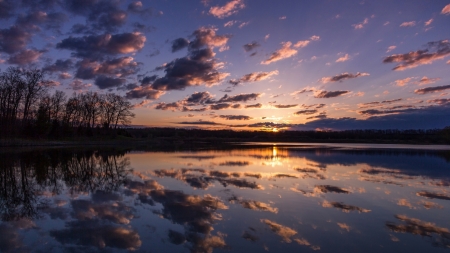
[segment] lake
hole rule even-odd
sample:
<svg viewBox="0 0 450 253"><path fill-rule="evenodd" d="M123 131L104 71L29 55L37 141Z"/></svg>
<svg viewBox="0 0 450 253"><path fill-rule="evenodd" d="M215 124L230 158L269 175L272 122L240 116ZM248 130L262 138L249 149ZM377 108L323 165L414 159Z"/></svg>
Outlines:
<svg viewBox="0 0 450 253"><path fill-rule="evenodd" d="M226 148L169 151L117 148L76 148L0 150L0 252L196 252L201 253L232 252L450 252L450 146L430 146L315 144L261 144L249 143Z"/></svg>

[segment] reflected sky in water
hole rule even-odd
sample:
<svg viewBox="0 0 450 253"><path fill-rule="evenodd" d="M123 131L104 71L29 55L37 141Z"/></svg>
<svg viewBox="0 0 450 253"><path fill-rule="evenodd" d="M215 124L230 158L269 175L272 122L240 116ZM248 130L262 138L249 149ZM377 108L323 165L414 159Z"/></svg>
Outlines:
<svg viewBox="0 0 450 253"><path fill-rule="evenodd" d="M192 151L162 152L135 150L98 149L88 150L62 149L0 152L0 252L208 252L438 252L450 251L450 151L410 149L369 149L333 146L295 146L271 145L261 146L247 145L229 149Z"/></svg>

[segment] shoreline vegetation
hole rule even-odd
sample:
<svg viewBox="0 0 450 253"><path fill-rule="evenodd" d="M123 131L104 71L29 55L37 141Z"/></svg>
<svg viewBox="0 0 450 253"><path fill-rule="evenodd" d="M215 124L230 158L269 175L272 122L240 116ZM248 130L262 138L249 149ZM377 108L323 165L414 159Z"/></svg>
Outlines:
<svg viewBox="0 0 450 253"><path fill-rule="evenodd" d="M69 136L47 136L43 138L0 138L0 147L36 147L81 146L144 146L158 148L172 147L187 148L200 146L210 146L231 145L246 142L256 142L315 143L344 143L381 144L446 145L450 144L450 128L427 130L358 130L336 131L282 131L278 132L258 131L209 130L176 128L130 128L108 129L98 127L93 129L89 128L77 129L78 134Z"/></svg>

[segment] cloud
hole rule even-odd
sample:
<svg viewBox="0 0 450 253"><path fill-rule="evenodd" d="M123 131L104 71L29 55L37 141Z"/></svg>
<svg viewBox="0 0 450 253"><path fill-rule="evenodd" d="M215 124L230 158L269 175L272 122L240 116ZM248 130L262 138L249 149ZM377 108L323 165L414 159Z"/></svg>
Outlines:
<svg viewBox="0 0 450 253"><path fill-rule="evenodd" d="M269 57L269 58L261 62L261 64L267 65L271 63L279 61L284 59L289 58L295 55L298 51L292 48L291 49L292 44L290 41L282 43L282 48L272 53Z"/></svg>
<svg viewBox="0 0 450 253"><path fill-rule="evenodd" d="M151 87L147 86L140 86L131 90L126 93L126 98L131 99L137 99L141 98L152 99L157 99L165 93L164 91L154 90Z"/></svg>
<svg viewBox="0 0 450 253"><path fill-rule="evenodd" d="M294 47L297 48L303 48L307 46L310 42L309 40L305 40L303 41L299 41L294 44Z"/></svg>
<svg viewBox="0 0 450 253"><path fill-rule="evenodd" d="M261 46L258 42L254 41L253 42L246 44L243 46L244 50L247 52L251 51L256 48Z"/></svg>
<svg viewBox="0 0 450 253"><path fill-rule="evenodd" d="M250 22L243 22L237 27L241 29L242 28L250 24Z"/></svg>
<svg viewBox="0 0 450 253"><path fill-rule="evenodd" d="M15 10L14 1L10 0L2 0L4 1L0 1L0 19L5 19L10 18L13 14L14 8Z"/></svg>
<svg viewBox="0 0 450 253"><path fill-rule="evenodd" d="M316 93L314 97L317 98L330 98L337 97L348 93L351 91L321 91L317 93Z"/></svg>
<svg viewBox="0 0 450 253"><path fill-rule="evenodd" d="M419 85L423 85L432 84L442 79L438 78L429 78L425 76L423 77L419 80Z"/></svg>
<svg viewBox="0 0 450 253"><path fill-rule="evenodd" d="M107 89L121 86L126 83L126 79L120 78L108 77L103 75L96 77L94 85L95 84L99 89Z"/></svg>
<svg viewBox="0 0 450 253"><path fill-rule="evenodd" d="M162 110L175 110L180 109L181 106L180 103L176 102L171 103L167 103L161 102L162 103L158 103L155 107L155 109Z"/></svg>
<svg viewBox="0 0 450 253"><path fill-rule="evenodd" d="M260 103L256 103L258 104L246 105L245 108L261 108L262 106L262 104Z"/></svg>
<svg viewBox="0 0 450 253"><path fill-rule="evenodd" d="M45 28L49 29L50 28L59 29L60 27L68 18L66 14L60 12L48 13L41 11L34 11L26 15L20 14L15 23L24 29L31 30L35 30L40 31L38 25L45 24Z"/></svg>
<svg viewBox="0 0 450 253"><path fill-rule="evenodd" d="M368 24L369 19L367 18L366 18L360 23L351 25L355 28L353 29L360 29L364 28L365 25Z"/></svg>
<svg viewBox="0 0 450 253"><path fill-rule="evenodd" d="M447 5L442 9L441 14L448 15L450 15L450 4Z"/></svg>
<svg viewBox="0 0 450 253"><path fill-rule="evenodd" d="M179 122L176 124L187 125L222 125L222 124L210 121L191 121L189 122Z"/></svg>
<svg viewBox="0 0 450 253"><path fill-rule="evenodd" d="M102 63L101 64L96 72L98 74L106 74L113 75L119 77L125 77L130 75L135 74L139 71L138 66L140 65L136 62L135 62L133 57L122 57L109 60L106 61Z"/></svg>
<svg viewBox="0 0 450 253"><path fill-rule="evenodd" d="M432 99L434 100L429 100L426 102L430 103L434 103L439 105L443 105L450 104L450 99Z"/></svg>
<svg viewBox="0 0 450 253"><path fill-rule="evenodd" d="M68 71L72 69L74 65L73 66L73 61L70 59L63 60L61 59L57 59L54 64L48 65L43 68L43 71L54 72L63 72Z"/></svg>
<svg viewBox="0 0 450 253"><path fill-rule="evenodd" d="M94 60L87 59L87 58L77 62L77 68L75 76L81 79L92 79L100 75L107 75L117 77L126 77L130 75L135 74L139 71L139 63L135 62L132 57L121 57L119 58L111 59L100 63Z"/></svg>
<svg viewBox="0 0 450 253"><path fill-rule="evenodd" d="M247 74L238 79L233 79L229 80L229 83L235 86L240 84L241 83L255 82L269 79L271 77L279 74L278 70L273 70L275 71L265 72L255 72Z"/></svg>
<svg viewBox="0 0 450 253"><path fill-rule="evenodd" d="M242 0L233 0L223 5L225 6L214 6L210 8L209 13L214 16L221 19L232 15L237 13L237 12L242 9L246 7Z"/></svg>
<svg viewBox="0 0 450 253"><path fill-rule="evenodd" d="M173 41L172 42L172 47L171 45L172 52L175 52L187 47L189 45L189 41L187 39L183 38L179 38Z"/></svg>
<svg viewBox="0 0 450 253"><path fill-rule="evenodd" d="M86 22L88 29L90 33L97 31L101 31L102 32L106 31L110 32L115 31L123 25L124 25L127 19L128 15L126 11L121 9L120 1L109 1L87 0L83 1L73 0L66 0L63 5L66 10L74 14L86 17ZM134 4L130 10L132 13L137 8L133 9L133 7L138 7L138 5Z"/></svg>
<svg viewBox="0 0 450 253"><path fill-rule="evenodd" d="M392 51L398 47L396 46L392 45L394 46L389 46L386 52L387 52L387 53Z"/></svg>
<svg viewBox="0 0 450 253"><path fill-rule="evenodd" d="M227 109L231 107L232 105L228 103L220 103L216 104L210 105L210 110L218 110Z"/></svg>
<svg viewBox="0 0 450 253"><path fill-rule="evenodd" d="M450 85L444 85L446 86L441 86L429 87L420 89L416 89L414 92L414 93L419 94L424 94L438 92L445 90L450 89Z"/></svg>
<svg viewBox="0 0 450 253"><path fill-rule="evenodd" d="M296 115L310 115L314 114L318 112L318 110L301 110L294 113Z"/></svg>
<svg viewBox="0 0 450 253"><path fill-rule="evenodd" d="M0 29L0 52L4 52L10 54L12 54L20 51L24 49L30 40L32 36L32 34L24 30L18 26L14 25L9 28L5 29Z"/></svg>
<svg viewBox="0 0 450 253"><path fill-rule="evenodd" d="M412 79L413 78L406 78L404 79L396 80L395 82L397 86L403 87L404 86L408 84Z"/></svg>
<svg viewBox="0 0 450 253"><path fill-rule="evenodd" d="M299 104L276 104L278 105L273 105L275 108L282 109L292 108L297 106Z"/></svg>
<svg viewBox="0 0 450 253"><path fill-rule="evenodd" d="M226 93L221 99L218 100L219 103L228 102L246 102L250 100L255 100L261 96L261 93L248 93L244 94L240 94L232 96L228 96Z"/></svg>
<svg viewBox="0 0 450 253"><path fill-rule="evenodd" d="M344 62L350 60L350 58L348 54L345 54L345 55L337 59L336 62Z"/></svg>
<svg viewBox="0 0 450 253"><path fill-rule="evenodd" d="M252 118L250 116L240 115L221 115L218 117L228 120L251 120Z"/></svg>
<svg viewBox="0 0 450 253"><path fill-rule="evenodd" d="M412 27L416 25L416 22L415 21L412 21L408 22L404 22L399 26L402 27Z"/></svg>
<svg viewBox="0 0 450 253"><path fill-rule="evenodd" d="M215 100L213 96L208 92L197 92L184 99L177 102L168 104L161 103L155 108L163 110L172 109L176 109L184 111L203 111L208 108L194 109L187 107L190 106L201 106L210 105L208 109L215 110L227 109L231 107L235 109L240 108L240 104L236 104L232 105L231 103L245 102L259 98L262 94L256 93L239 94L232 96L225 95L221 98L219 100Z"/></svg>
<svg viewBox="0 0 450 253"><path fill-rule="evenodd" d="M359 109L360 108L363 108L375 106L378 106L386 104L390 104L404 100L402 99L392 99L392 100L378 101L371 102L360 104L358 104Z"/></svg>
<svg viewBox="0 0 450 253"><path fill-rule="evenodd" d="M231 27L239 21L236 20L232 20L227 22L224 24L224 27Z"/></svg>
<svg viewBox="0 0 450 253"><path fill-rule="evenodd" d="M194 37L194 41L193 39L189 44L189 49L193 50L194 49L199 49L203 47L216 48L214 47L224 48L231 37L232 36L228 34L222 35L217 35L216 33L217 29L215 28L205 27L201 27L193 32L191 36Z"/></svg>
<svg viewBox="0 0 450 253"><path fill-rule="evenodd" d="M314 35L310 37L311 42L312 41L316 41L320 40L320 36Z"/></svg>
<svg viewBox="0 0 450 253"><path fill-rule="evenodd" d="M304 88L304 89L297 91L294 92L289 95L294 96L301 94L309 92L313 92L316 90L313 88Z"/></svg>
<svg viewBox="0 0 450 253"><path fill-rule="evenodd" d="M188 46L189 52L186 57L179 58L160 67L160 70L165 70L165 76L155 80L151 86L154 90L182 90L190 86L196 86L201 85L212 86L218 84L230 74L228 73L222 73L217 70L224 64L218 62L214 57L215 53L211 50L215 47L224 47L230 37L229 35L216 35L216 29L202 27L193 32L194 40L191 41Z"/></svg>
<svg viewBox="0 0 450 253"><path fill-rule="evenodd" d="M430 20L429 18L429 20L425 22L425 26L427 26L431 25L431 24L433 21L432 17Z"/></svg>
<svg viewBox="0 0 450 253"><path fill-rule="evenodd" d="M87 58L99 58L105 54L112 55L132 53L140 51L144 46L146 38L141 32L134 32L110 35L112 34L96 35L92 35L80 37L71 37L64 39L56 45L56 48L61 49L66 49L74 51L72 55L76 57Z"/></svg>
<svg viewBox="0 0 450 253"><path fill-rule="evenodd" d="M333 82L342 81L347 79L351 79L371 75L368 73L362 73L358 72L355 74L354 74L346 72L332 77L324 77L321 79L322 83L326 83Z"/></svg>
<svg viewBox="0 0 450 253"><path fill-rule="evenodd" d="M71 74L66 72L63 72L61 73L57 76L61 79L68 79L72 78L72 75Z"/></svg>
<svg viewBox="0 0 450 253"><path fill-rule="evenodd" d="M143 15L152 15L152 9L150 8L144 8L142 2L140 1L134 1L128 5L127 9L129 12L138 14Z"/></svg>
<svg viewBox="0 0 450 253"><path fill-rule="evenodd" d="M203 104L214 103L213 98L213 97L210 93L206 91L207 92L196 92L194 93L184 100L182 101L184 102L188 105L196 105Z"/></svg>
<svg viewBox="0 0 450 253"><path fill-rule="evenodd" d="M39 57L45 52L32 49L25 49L27 50L23 50L16 54L10 56L8 60L7 61L9 64L24 65L37 61L39 58Z"/></svg>
<svg viewBox="0 0 450 253"><path fill-rule="evenodd" d="M450 42L447 40L442 40L440 41L430 42L425 46L428 47L424 50L413 51L408 53L402 54L395 54L384 58L383 63L400 63L392 69L400 71L407 69L414 68L426 64L431 64L433 61L442 59L450 55Z"/></svg>
<svg viewBox="0 0 450 253"><path fill-rule="evenodd" d="M371 109L357 112L360 114L368 116L380 115L393 114L403 113L407 110L409 111L413 110L417 110L414 108L408 108L413 106L406 106L406 108L404 109L389 109L385 110Z"/></svg>
<svg viewBox="0 0 450 253"><path fill-rule="evenodd" d="M145 76L141 81L141 85L143 86L147 86L151 84L152 82L156 80L158 76L157 75L153 75L151 76Z"/></svg>
<svg viewBox="0 0 450 253"><path fill-rule="evenodd" d="M69 84L69 86L72 90L79 91L88 89L92 86L91 84L87 84L83 83L83 81L76 79L74 81Z"/></svg>

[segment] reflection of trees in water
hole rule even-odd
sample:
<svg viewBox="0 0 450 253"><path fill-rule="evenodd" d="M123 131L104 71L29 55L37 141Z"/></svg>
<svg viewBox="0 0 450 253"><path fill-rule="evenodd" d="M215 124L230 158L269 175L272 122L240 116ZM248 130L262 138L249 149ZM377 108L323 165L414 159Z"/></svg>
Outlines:
<svg viewBox="0 0 450 253"><path fill-rule="evenodd" d="M30 169L26 167L26 163L15 160L11 160L6 157L0 157L0 210L1 220L12 220L21 217L37 217L36 205L37 201L37 195L39 191L39 188L34 178L33 179L34 173Z"/></svg>
<svg viewBox="0 0 450 253"><path fill-rule="evenodd" d="M96 152L92 151L84 152L73 152L73 150L52 150L48 151L41 151L25 152L18 154L4 153L0 154L0 215L2 220L13 220L23 217L38 218L38 208L46 206L45 198L41 196L50 194L55 195L60 194L67 187L71 193L86 192L91 192L97 190L102 190L109 191L117 189L124 180L128 172L130 171L128 158L124 158L122 154L115 152Z"/></svg>
<svg viewBox="0 0 450 253"><path fill-rule="evenodd" d="M77 156L72 158L62 165L64 173L64 180L66 184L71 190L71 192L91 192L95 190L101 190L108 191L117 190L127 174L129 165L129 158L123 158L116 156L109 156L95 154L91 156Z"/></svg>

